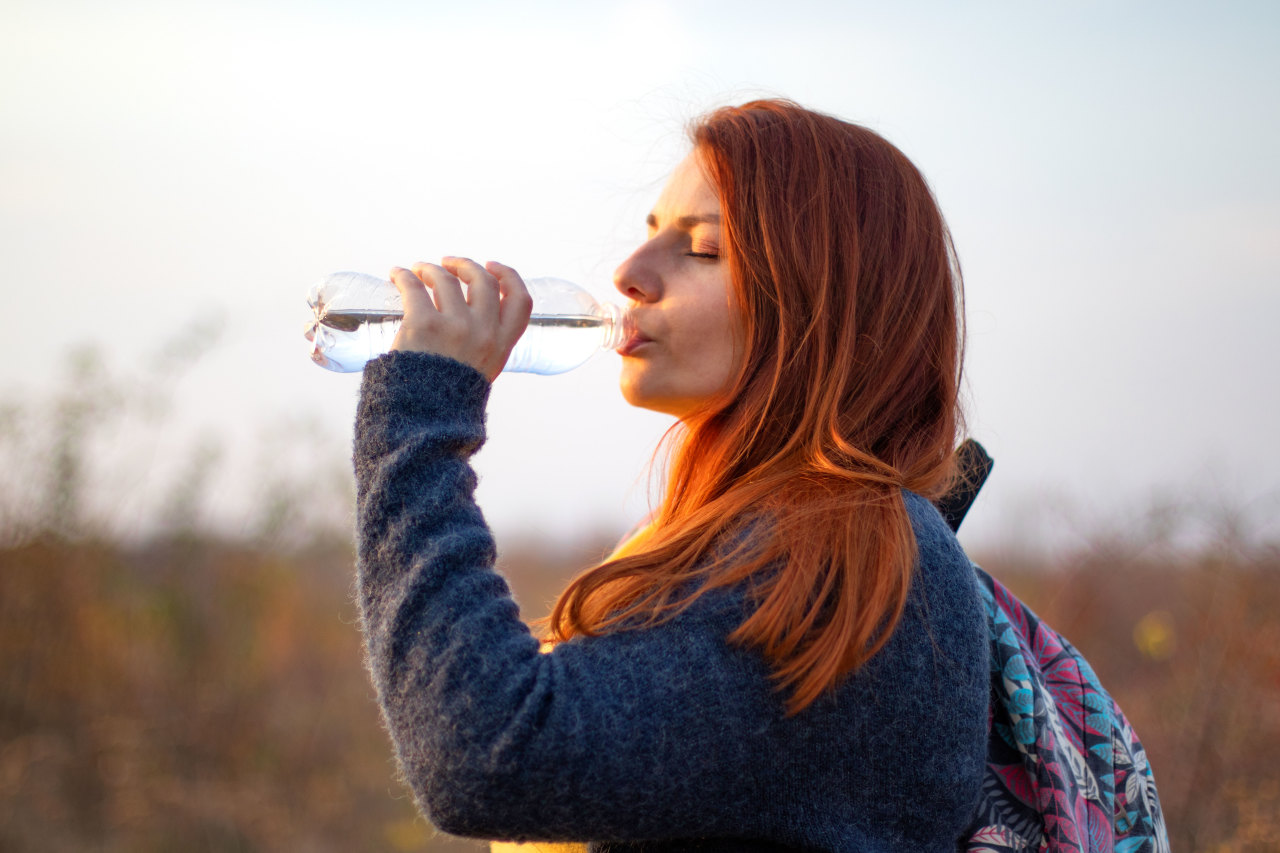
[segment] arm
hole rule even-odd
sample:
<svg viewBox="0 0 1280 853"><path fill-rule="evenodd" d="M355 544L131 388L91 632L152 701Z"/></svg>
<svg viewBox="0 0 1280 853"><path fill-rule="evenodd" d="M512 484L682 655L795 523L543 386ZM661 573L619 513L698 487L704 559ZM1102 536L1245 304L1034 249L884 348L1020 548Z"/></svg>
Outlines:
<svg viewBox="0 0 1280 853"><path fill-rule="evenodd" d="M725 628L736 624L733 602L712 596L679 619L654 629L575 639L544 655L521 620L503 579L493 570L494 544L472 495L476 480L467 460L483 441L483 413L489 382L472 368L434 355L395 352L366 367L357 422L355 453L358 507L359 597L371 676L406 779L430 820L451 833L486 837L575 839L689 837L750 833L741 808L756 775L741 770L761 761L762 736L783 710L773 699L761 661L724 643Z"/></svg>

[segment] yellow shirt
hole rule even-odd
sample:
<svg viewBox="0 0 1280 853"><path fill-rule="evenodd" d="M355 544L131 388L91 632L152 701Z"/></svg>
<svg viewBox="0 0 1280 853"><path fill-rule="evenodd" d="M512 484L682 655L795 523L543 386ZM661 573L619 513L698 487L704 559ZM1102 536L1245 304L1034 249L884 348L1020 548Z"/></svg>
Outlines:
<svg viewBox="0 0 1280 853"><path fill-rule="evenodd" d="M531 842L522 844L512 842L492 841L490 847L490 853L587 853L587 845L582 843ZM646 540L651 529L651 525L643 525L627 538L614 550L608 559L617 559L632 553ZM549 653L554 646L550 643L544 643L541 649L542 653Z"/></svg>

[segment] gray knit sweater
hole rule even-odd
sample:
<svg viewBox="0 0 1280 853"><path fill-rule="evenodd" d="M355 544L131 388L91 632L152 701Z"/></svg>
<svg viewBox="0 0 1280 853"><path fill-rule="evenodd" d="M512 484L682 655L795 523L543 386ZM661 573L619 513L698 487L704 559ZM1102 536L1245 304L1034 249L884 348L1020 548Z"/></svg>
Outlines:
<svg viewBox="0 0 1280 853"><path fill-rule="evenodd" d="M978 801L986 749L989 682L987 632L970 563L935 508L918 495L905 494L921 554L904 616L883 651L808 709L789 719L760 654L725 642L748 611L742 590L705 594L685 614L659 627L570 640L546 655L521 621L504 579L494 571L494 541L472 496L476 480L467 460L482 443L488 383L478 371L434 355L395 352L366 366L357 417L354 459L358 493L358 593L371 675L405 780L428 818L447 833L487 838L590 841L594 851L723 850L953 851Z"/></svg>

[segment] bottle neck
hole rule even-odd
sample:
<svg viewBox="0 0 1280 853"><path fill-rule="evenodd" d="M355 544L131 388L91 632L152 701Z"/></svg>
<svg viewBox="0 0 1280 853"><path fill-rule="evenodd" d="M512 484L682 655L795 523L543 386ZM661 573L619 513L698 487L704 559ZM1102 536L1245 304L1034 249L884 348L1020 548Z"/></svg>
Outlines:
<svg viewBox="0 0 1280 853"><path fill-rule="evenodd" d="M629 313L617 305L607 302L598 303L596 311L605 320L604 327L604 333L600 345L602 349L609 350L617 349L631 336L632 326Z"/></svg>

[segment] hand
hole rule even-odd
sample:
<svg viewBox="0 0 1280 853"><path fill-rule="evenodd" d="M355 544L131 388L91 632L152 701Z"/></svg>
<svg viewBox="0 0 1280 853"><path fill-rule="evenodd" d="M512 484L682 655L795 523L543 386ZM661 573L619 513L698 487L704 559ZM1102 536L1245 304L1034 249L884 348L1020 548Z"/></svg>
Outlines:
<svg viewBox="0 0 1280 853"><path fill-rule="evenodd" d="M391 268L391 280L401 294L405 315L390 349L436 353L475 367L492 382L501 371L514 345L527 326L532 307L532 300L520 276L511 268L491 261L483 267L469 259L445 257L440 264L416 263L411 271L398 267ZM460 282L467 284L468 290L464 296Z"/></svg>

